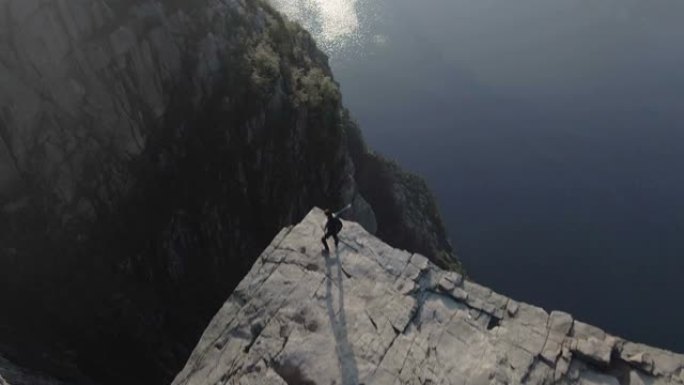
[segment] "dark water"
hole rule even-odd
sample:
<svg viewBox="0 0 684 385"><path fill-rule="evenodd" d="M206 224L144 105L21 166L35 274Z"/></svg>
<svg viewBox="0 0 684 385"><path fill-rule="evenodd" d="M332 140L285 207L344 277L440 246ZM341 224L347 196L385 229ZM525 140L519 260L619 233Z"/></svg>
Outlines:
<svg viewBox="0 0 684 385"><path fill-rule="evenodd" d="M349 108L360 123L371 146L425 177L436 193L455 248L474 279L512 297L552 309L560 309L626 338L684 352L684 69L684 2L676 0L583 0L561 1L535 0L358 0L330 1L325 10L320 0L279 0L308 25L331 56L331 62Z"/></svg>

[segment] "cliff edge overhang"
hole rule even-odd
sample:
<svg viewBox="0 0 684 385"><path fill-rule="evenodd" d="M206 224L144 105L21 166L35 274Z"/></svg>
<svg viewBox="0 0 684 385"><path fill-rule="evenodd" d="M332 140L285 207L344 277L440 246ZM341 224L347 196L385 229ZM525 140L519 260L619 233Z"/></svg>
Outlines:
<svg viewBox="0 0 684 385"><path fill-rule="evenodd" d="M176 378L172 385L237 384L513 384L684 384L684 356L624 340L573 318L570 314L558 311L548 312L538 307L516 301L466 279L456 273L441 270L423 256L390 247L353 222L344 222L339 248L328 255L322 253L320 241L325 220L322 210L314 209L298 225L283 229L263 253L208 327L182 372Z"/></svg>

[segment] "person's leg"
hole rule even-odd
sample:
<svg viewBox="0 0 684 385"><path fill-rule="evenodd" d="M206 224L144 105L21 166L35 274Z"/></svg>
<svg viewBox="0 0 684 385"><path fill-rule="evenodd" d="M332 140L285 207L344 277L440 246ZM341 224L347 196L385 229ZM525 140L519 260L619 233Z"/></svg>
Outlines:
<svg viewBox="0 0 684 385"><path fill-rule="evenodd" d="M337 248L339 243L339 241L337 233L333 233L332 236L334 240L335 244L336 249Z"/></svg>
<svg viewBox="0 0 684 385"><path fill-rule="evenodd" d="M321 239L321 241L323 244L326 252L329 251L329 248L327 244L326 239L329 235L326 233Z"/></svg>

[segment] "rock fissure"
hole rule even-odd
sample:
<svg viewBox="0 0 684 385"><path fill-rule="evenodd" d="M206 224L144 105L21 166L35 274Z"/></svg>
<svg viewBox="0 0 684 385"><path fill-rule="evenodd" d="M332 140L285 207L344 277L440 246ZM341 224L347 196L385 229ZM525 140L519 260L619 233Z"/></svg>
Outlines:
<svg viewBox="0 0 684 385"><path fill-rule="evenodd" d="M369 320L376 331L378 330L378 327L376 323L373 319L371 315L366 311L366 314Z"/></svg>
<svg viewBox="0 0 684 385"><path fill-rule="evenodd" d="M404 373L404 370L408 361L409 355L409 353L413 348L415 344L416 337L414 336L407 350L404 354L404 359L403 357L402 363L397 375L400 376Z"/></svg>
<svg viewBox="0 0 684 385"><path fill-rule="evenodd" d="M401 334L394 329L395 333L394 337L392 339L382 353L379 358L378 363L375 367L373 374L374 375L380 367L381 366L383 361L393 346L395 342L397 339Z"/></svg>
<svg viewBox="0 0 684 385"><path fill-rule="evenodd" d="M348 271L344 269L343 264L340 260L339 267L340 269L346 277L348 279L354 278L353 277Z"/></svg>
<svg viewBox="0 0 684 385"><path fill-rule="evenodd" d="M264 326L258 323L254 324L253 323L250 329L251 329L251 333L252 335L249 343L244 347L243 352L245 353L249 353L252 347L260 336L264 329Z"/></svg>

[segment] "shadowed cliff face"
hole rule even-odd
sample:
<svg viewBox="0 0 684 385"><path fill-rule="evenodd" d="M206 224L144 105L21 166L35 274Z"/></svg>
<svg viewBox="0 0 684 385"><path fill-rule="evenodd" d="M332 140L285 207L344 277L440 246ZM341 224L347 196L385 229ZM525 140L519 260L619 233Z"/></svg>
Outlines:
<svg viewBox="0 0 684 385"><path fill-rule="evenodd" d="M210 317L251 266L254 259L280 227L299 221L312 205L338 207L354 200L351 216L385 236L387 242L423 252L435 258L453 257L436 210L427 215L418 211L425 205L436 207L423 185L417 194L428 203L415 205L402 202L403 187L381 188L385 178L374 178L375 168L363 168L368 154L359 132L341 105L341 96L323 56L307 32L285 20L260 1L75 1L0 0L0 270L2 317L0 321L0 351L8 358L65 378L82 378L83 373L101 383L165 383L177 372ZM362 195L376 189L384 192L366 202ZM402 207L401 216L373 214L390 212ZM422 218L425 227L408 218ZM414 237L405 241L409 229Z"/></svg>

